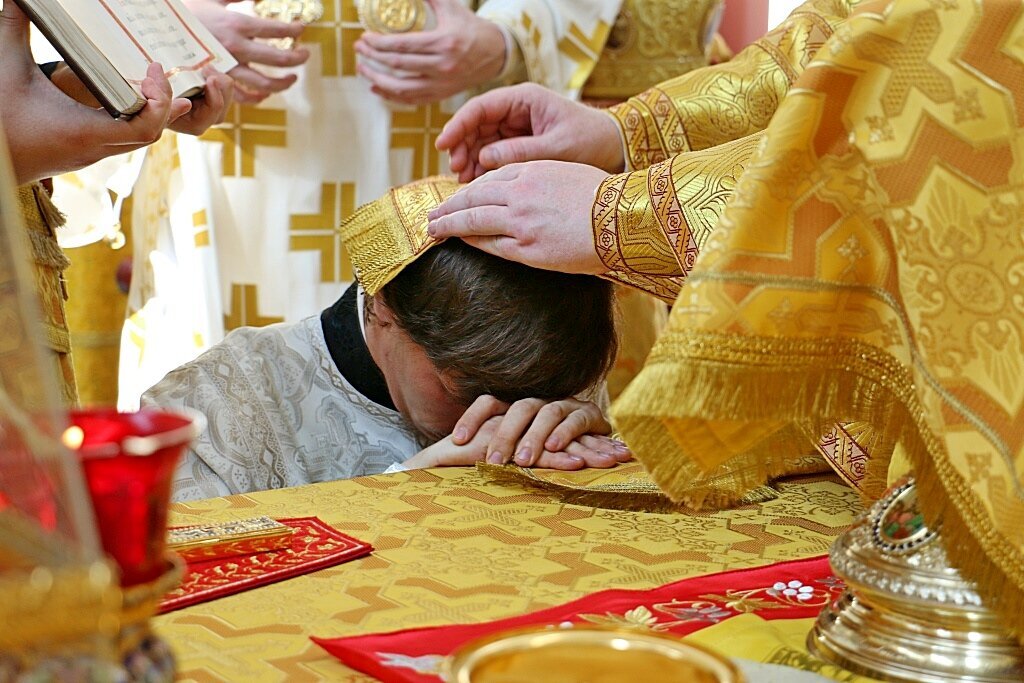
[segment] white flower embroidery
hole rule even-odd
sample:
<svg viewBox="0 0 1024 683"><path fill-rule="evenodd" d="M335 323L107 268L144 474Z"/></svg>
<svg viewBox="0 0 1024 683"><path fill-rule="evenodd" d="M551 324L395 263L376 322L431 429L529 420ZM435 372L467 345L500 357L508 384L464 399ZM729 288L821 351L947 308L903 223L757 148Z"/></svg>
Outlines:
<svg viewBox="0 0 1024 683"><path fill-rule="evenodd" d="M814 589L812 586L804 585L800 580L792 580L787 583L781 582L774 583L771 589L768 589L767 593L776 597L784 597L801 601L807 601L813 597Z"/></svg>

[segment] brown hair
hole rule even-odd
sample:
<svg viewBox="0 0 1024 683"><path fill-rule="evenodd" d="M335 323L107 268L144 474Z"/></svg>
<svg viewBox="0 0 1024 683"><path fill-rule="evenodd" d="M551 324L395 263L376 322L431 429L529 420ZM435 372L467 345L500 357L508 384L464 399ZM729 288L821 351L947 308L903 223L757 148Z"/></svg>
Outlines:
<svg viewBox="0 0 1024 683"><path fill-rule="evenodd" d="M507 261L478 250L455 238L435 247L408 266L378 293L398 324L425 353L438 370L447 376L458 399L467 405L485 393L507 402L533 397L554 400L575 396L600 382L612 365L617 347L611 284L596 277L546 271Z"/></svg>

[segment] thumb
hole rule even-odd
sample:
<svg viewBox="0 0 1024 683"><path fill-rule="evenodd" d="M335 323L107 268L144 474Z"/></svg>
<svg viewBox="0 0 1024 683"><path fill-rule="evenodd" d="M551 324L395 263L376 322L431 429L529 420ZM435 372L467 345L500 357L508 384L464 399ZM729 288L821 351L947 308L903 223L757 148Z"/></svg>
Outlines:
<svg viewBox="0 0 1024 683"><path fill-rule="evenodd" d="M29 28L29 22L28 18L17 4L12 0L8 0L3 3L3 9L0 13L0 29L3 33L4 42L15 39L20 40L24 40L28 36Z"/></svg>
<svg viewBox="0 0 1024 683"><path fill-rule="evenodd" d="M484 146L479 153L479 161L483 167L492 170L510 164L534 160L554 159L550 145L546 144L543 138L532 136L524 136L500 140Z"/></svg>

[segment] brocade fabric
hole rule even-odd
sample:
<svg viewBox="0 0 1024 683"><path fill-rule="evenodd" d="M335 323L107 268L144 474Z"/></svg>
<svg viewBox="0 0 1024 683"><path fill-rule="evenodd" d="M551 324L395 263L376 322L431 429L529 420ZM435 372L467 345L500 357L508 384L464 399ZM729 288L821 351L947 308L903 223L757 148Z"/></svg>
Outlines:
<svg viewBox="0 0 1024 683"><path fill-rule="evenodd" d="M153 627L174 646L182 678L243 681L320 680L366 683L374 679L350 670L310 640L308 636L340 637L469 622L478 623L526 614L609 589L645 590L686 578L821 555L861 510L855 492L832 479L782 483L779 498L750 506L701 514L656 514L604 509L554 502L549 495L485 481L471 468L448 467L330 482L294 489L276 490L177 504L171 510L171 524L206 524L261 515L289 517L314 513L333 528L373 544L376 552L361 560L154 618ZM776 646L755 656L766 661L792 660L798 652ZM809 659L802 645L810 624L798 619L802 631L793 643ZM746 619L741 614L720 625Z"/></svg>
<svg viewBox="0 0 1024 683"><path fill-rule="evenodd" d="M172 372L143 395L143 405L197 410L206 417L209 426L193 444L175 472L172 499L187 500L293 486L383 472L392 463L404 461L421 449L416 433L397 411L384 408L358 393L336 368L327 348L319 314L294 324L283 323L260 328L242 328L231 333L220 344Z"/></svg>
<svg viewBox="0 0 1024 683"><path fill-rule="evenodd" d="M885 482L891 454L898 443L916 474L924 513L934 522L939 516L949 557L1020 633L1024 632L1024 258L1024 8L1018 0L948 1L902 0L862 5L828 40L782 102L680 293L669 323L640 375L615 405L614 416L625 439L666 492L695 506L726 503L787 469L786 459L841 421L872 429L865 492L874 495ZM713 479L719 487L714 493L698 484Z"/></svg>
<svg viewBox="0 0 1024 683"><path fill-rule="evenodd" d="M609 271L609 278L644 290L667 301L673 300L703 243L717 223L745 165L759 142L759 134L768 124L785 94L838 25L847 17L855 0L809 0L795 10L784 22L726 63L691 71L652 88L608 110L622 131L628 173L610 176L599 188L592 214L595 248Z"/></svg>

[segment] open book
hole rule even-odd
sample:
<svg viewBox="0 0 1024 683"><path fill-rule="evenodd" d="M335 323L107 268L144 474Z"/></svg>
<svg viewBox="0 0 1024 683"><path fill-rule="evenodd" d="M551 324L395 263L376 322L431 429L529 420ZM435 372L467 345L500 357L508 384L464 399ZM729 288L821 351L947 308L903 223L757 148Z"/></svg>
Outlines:
<svg viewBox="0 0 1024 683"><path fill-rule="evenodd" d="M37 27L113 117L129 116L142 108L146 101L140 90L148 65L159 61L167 75L175 97L189 97L201 94L205 81L202 71L208 65L224 73L237 64L227 51L178 0L15 0Z"/></svg>

